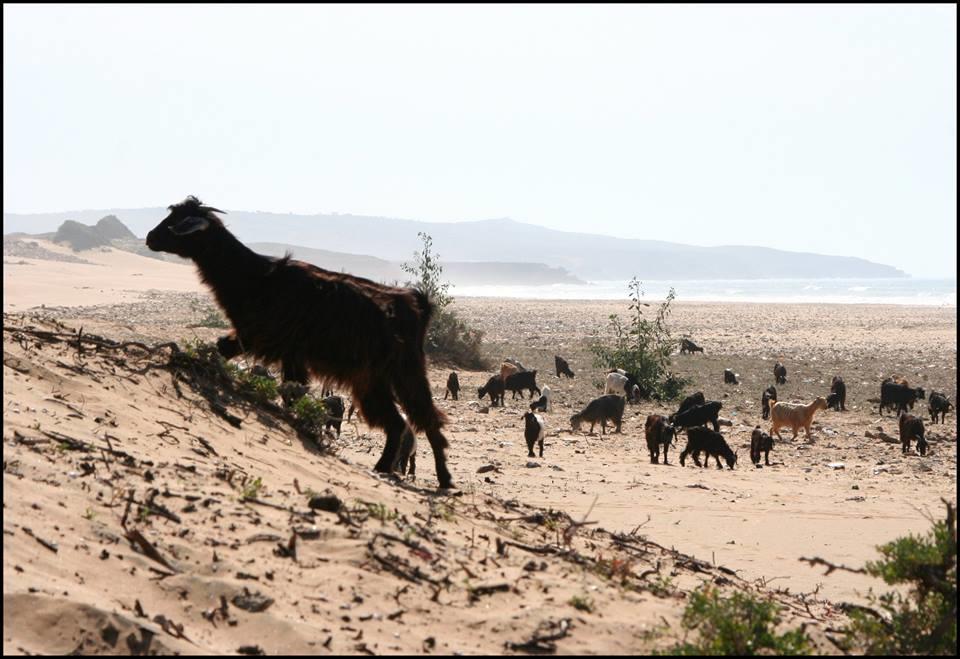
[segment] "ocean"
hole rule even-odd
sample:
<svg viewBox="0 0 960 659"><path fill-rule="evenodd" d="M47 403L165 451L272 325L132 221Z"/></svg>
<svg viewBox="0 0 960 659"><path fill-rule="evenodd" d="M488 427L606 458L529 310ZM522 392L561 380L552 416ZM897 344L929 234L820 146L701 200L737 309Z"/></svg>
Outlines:
<svg viewBox="0 0 960 659"><path fill-rule="evenodd" d="M887 279L776 279L754 280L683 280L675 281L647 280L642 282L646 300L655 302L664 298L671 286L675 289L677 302L698 301L779 303L889 304L957 307L956 279L891 278ZM590 299L595 300L628 299L628 281L591 281L586 285L559 284L538 286L519 286L503 285L450 287L453 296L547 299Z"/></svg>

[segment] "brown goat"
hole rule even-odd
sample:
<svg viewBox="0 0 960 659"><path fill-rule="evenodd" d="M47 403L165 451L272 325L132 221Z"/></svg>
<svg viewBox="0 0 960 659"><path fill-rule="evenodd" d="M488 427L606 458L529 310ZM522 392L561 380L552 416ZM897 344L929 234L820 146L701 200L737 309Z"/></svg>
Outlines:
<svg viewBox="0 0 960 659"><path fill-rule="evenodd" d="M412 428L426 433L434 454L437 478L442 489L453 486L444 451L449 445L441 430L446 417L434 406L426 373L423 341L434 308L424 292L415 289L384 286L363 278L330 271L287 257L273 258L255 253L233 236L214 213L223 213L191 197L169 207L170 214L147 235L146 244L151 250L173 253L192 260L236 331L220 339L217 346L227 358L245 351L267 362L281 362L284 379L305 383L310 375L348 387L369 425L386 430L386 444L375 470L389 473L394 467L406 424L398 411L394 399L407 411Z"/></svg>

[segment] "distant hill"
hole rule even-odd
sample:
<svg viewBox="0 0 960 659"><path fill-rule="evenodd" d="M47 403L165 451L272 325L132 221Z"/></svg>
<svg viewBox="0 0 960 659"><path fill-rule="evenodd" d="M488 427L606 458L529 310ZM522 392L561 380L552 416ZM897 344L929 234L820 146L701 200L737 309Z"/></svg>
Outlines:
<svg viewBox="0 0 960 659"><path fill-rule="evenodd" d="M443 263L482 262L541 264L566 270L571 276L589 280L624 279L634 275L647 279L678 279L855 278L904 277L905 273L893 267L854 257L831 256L747 246L700 247L662 241L627 239L584 233L565 232L505 219L452 223L436 223L353 215L299 215L261 212L231 211L223 219L243 242L285 244L349 254L365 254L384 261L406 262L420 246L417 231L429 233ZM98 210L28 215L4 213L5 231L43 232L68 219L91 221L110 213L120 219L138 235L144 235L168 213L164 208Z"/></svg>

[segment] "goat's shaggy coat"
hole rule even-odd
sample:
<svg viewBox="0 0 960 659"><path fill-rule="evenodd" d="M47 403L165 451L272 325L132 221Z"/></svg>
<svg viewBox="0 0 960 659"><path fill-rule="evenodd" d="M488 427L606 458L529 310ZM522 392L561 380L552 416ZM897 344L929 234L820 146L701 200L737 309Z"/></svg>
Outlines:
<svg viewBox="0 0 960 659"><path fill-rule="evenodd" d="M673 424L677 416L694 407L705 404L705 398L703 392L697 392L684 398L676 412L669 416L668 421Z"/></svg>
<svg viewBox="0 0 960 659"><path fill-rule="evenodd" d="M814 415L817 409L827 409L827 402L825 398L819 397L812 402L806 405L791 403L771 401L770 407L772 426L770 431L771 435L775 434L782 441L779 429L783 427L790 427L793 431L793 438L796 439L800 426L805 429L807 438L810 439L810 427Z"/></svg>
<svg viewBox="0 0 960 659"><path fill-rule="evenodd" d="M676 415L673 419L672 423L678 429L687 428L695 426L705 425L710 422L713 426L715 431L719 432L719 412L723 404L719 401L710 401L702 405L698 405Z"/></svg>
<svg viewBox="0 0 960 659"><path fill-rule="evenodd" d="M534 453L534 446L539 442L539 457L543 458L545 428L545 424L541 416L532 412L527 412L521 417L525 422L524 436L528 447L528 457L536 457Z"/></svg>
<svg viewBox="0 0 960 659"><path fill-rule="evenodd" d="M682 354L687 353L704 352L702 348L698 346L692 341L683 337L680 344L680 353Z"/></svg>
<svg viewBox="0 0 960 659"><path fill-rule="evenodd" d="M668 464L667 455L668 448L675 438L675 430L673 426L669 425L662 415L652 414L647 417L645 424L645 436L648 449L649 450L652 464L658 464L658 458L662 445L663 455L663 464Z"/></svg>
<svg viewBox="0 0 960 659"><path fill-rule="evenodd" d="M481 400L485 395L489 395L492 406L496 406L498 403L502 406L504 403L504 392L505 394L504 380L497 374L490 377L485 385L478 388L478 396Z"/></svg>
<svg viewBox="0 0 960 659"><path fill-rule="evenodd" d="M687 429L688 442L680 457L681 467L685 464L686 456L692 454L694 463L699 467L707 467L711 456L715 458L718 470L722 468L720 456L726 461L729 469L734 469L738 455L731 450L722 434L702 426L698 426ZM707 453L703 466L699 461L699 455L702 451Z"/></svg>
<svg viewBox="0 0 960 659"><path fill-rule="evenodd" d="M910 449L910 442L915 439L917 442L916 450L921 456L925 456L927 449L927 442L924 437L925 431L923 422L920 418L910 414L904 414L899 417L899 431L903 454L909 453Z"/></svg>
<svg viewBox="0 0 960 659"><path fill-rule="evenodd" d="M500 372L501 380L502 378L505 382L509 376L521 371L515 364L507 362L503 362L501 365Z"/></svg>
<svg viewBox="0 0 960 659"><path fill-rule="evenodd" d="M622 419L626 401L624 397L614 394L599 397L590 402L582 411L572 416L570 420L573 431L578 431L585 420L590 423L590 434L594 432L594 426L598 421L601 425L601 434L605 433L606 422L613 419L617 433L621 433Z"/></svg>
<svg viewBox="0 0 960 659"><path fill-rule="evenodd" d="M759 464L762 452L765 465L769 466L769 453L772 449L774 444L774 440L769 434L765 433L761 430L760 426L756 426L751 435L751 460L755 465Z"/></svg>
<svg viewBox="0 0 960 659"><path fill-rule="evenodd" d="M908 408L912 409L914 402L918 399L925 399L925 394L924 389L919 387L915 388L909 387L905 380L900 383L893 380L887 379L881 385L881 399L879 407L879 411L881 416L885 407L896 407L896 414L906 413Z"/></svg>
<svg viewBox="0 0 960 659"><path fill-rule="evenodd" d="M504 390L512 392L512 399L516 399L516 395L519 391L522 399L522 390L529 390L529 398L532 399L535 391L538 396L543 395L536 383L536 370L530 371L520 371L508 376L504 381Z"/></svg>
<svg viewBox="0 0 960 659"><path fill-rule="evenodd" d="M570 378L574 378L575 374L570 368L567 361L561 357L555 355L555 366L558 379L563 375L565 375Z"/></svg>
<svg viewBox="0 0 960 659"><path fill-rule="evenodd" d="M762 419L766 420L769 418L771 401L777 401L778 395L775 386L770 386L762 393Z"/></svg>
<svg viewBox="0 0 960 659"><path fill-rule="evenodd" d="M831 394L836 394L835 404L831 406L838 411L845 411L846 390L846 386L843 380L840 376L834 376L831 385Z"/></svg>
<svg viewBox="0 0 960 659"><path fill-rule="evenodd" d="M451 372L448 377L446 384L446 390L444 396L444 400L446 400L448 395L452 395L453 400L458 400L458 395L460 390L460 386L458 376L456 372Z"/></svg>
<svg viewBox="0 0 960 659"><path fill-rule="evenodd" d="M201 275L236 331L218 342L225 357L245 352L265 361L282 363L283 379L306 383L310 375L348 387L369 425L385 429L388 438L375 470L389 473L395 464L405 424L398 411L394 399L407 411L413 428L424 431L433 449L438 480L442 488L453 486L444 453L449 444L440 430L446 419L433 403L425 366L423 342L433 308L426 295L419 290L386 286L359 277L328 271L289 257L273 258L255 253L234 237L215 214L222 211L202 205L195 197L169 207L170 214L148 234L146 244L152 250L172 253L194 260Z"/></svg>
<svg viewBox="0 0 960 659"><path fill-rule="evenodd" d="M945 415L953 406L943 393L931 392L929 399L929 411L932 423L937 423L937 417L940 416L940 423L944 423Z"/></svg>

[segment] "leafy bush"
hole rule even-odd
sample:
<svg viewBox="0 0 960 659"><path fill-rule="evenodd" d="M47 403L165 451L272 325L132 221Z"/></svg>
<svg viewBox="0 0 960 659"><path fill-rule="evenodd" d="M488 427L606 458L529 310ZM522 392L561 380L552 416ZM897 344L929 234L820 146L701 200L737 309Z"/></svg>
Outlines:
<svg viewBox="0 0 960 659"><path fill-rule="evenodd" d="M810 654L812 647L806 634L800 630L792 630L780 635L775 633L775 627L780 622L778 605L773 602L760 600L747 593L735 592L729 597L722 597L714 586L707 585L691 594L682 619L684 629L700 631L697 643L685 642L667 650L665 654L678 655L729 655L786 654L793 655Z"/></svg>
<svg viewBox="0 0 960 659"><path fill-rule="evenodd" d="M326 421L327 417L326 409L322 401L309 394L299 398L292 406L292 410L297 419L310 429L318 429Z"/></svg>
<svg viewBox="0 0 960 659"><path fill-rule="evenodd" d="M483 335L482 331L470 327L453 312L447 308L454 300L449 294L449 284L441 280L443 268L439 261L439 256L432 252L432 239L427 233L417 232L423 243L423 250L414 254L414 262L401 264L402 269L416 279L407 283L423 291L435 306L433 316L424 341L424 352L436 360L469 369L480 370L487 368L487 364L480 351Z"/></svg>
<svg viewBox="0 0 960 659"><path fill-rule="evenodd" d="M850 614L853 621L848 629L851 644L869 654L900 655L955 655L957 648L957 537L955 507L947 503L947 520L937 520L927 535L902 537L877 548L884 558L866 564L865 571L891 585L901 584L910 587L906 597L897 592L889 592L878 596L871 591L868 597L872 606L881 608L882 616L869 609L854 608Z"/></svg>
<svg viewBox="0 0 960 659"><path fill-rule="evenodd" d="M597 339L589 347L594 356L594 366L606 369L621 368L634 377L645 395L660 400L672 400L680 396L688 381L669 372L670 356L674 344L667 323L671 304L675 297L675 291L671 288L665 300L661 303L653 320L644 317L644 307L650 307L650 303L641 300L644 294L640 283L635 277L629 282L630 317L626 325L615 313L608 318L614 335L613 345L608 345Z"/></svg>

